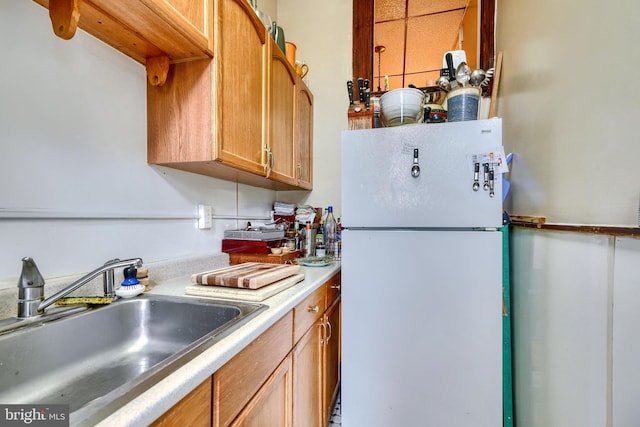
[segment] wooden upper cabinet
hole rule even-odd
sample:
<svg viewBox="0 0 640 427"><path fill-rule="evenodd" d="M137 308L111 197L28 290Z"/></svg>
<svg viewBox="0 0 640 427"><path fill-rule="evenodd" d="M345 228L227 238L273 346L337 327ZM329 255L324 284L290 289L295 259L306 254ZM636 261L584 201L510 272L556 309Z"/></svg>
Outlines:
<svg viewBox="0 0 640 427"><path fill-rule="evenodd" d="M146 64L148 58L166 56L172 61L210 57L214 55L213 40L213 0L34 0L49 9L54 32L64 38L73 37L73 28L70 33L57 22L67 14L66 10L75 5L75 19L78 27L141 63ZM59 32L66 33L64 37Z"/></svg>
<svg viewBox="0 0 640 427"><path fill-rule="evenodd" d="M214 58L181 62L172 64L165 83L158 87L150 83L147 88L148 162L224 179L276 190L310 189L312 113L312 95L268 34L267 30L246 0L215 0ZM302 93L303 101L298 100Z"/></svg>
<svg viewBox="0 0 640 427"><path fill-rule="evenodd" d="M149 163L168 166L196 173L245 183L257 186L265 186L264 167L266 156L263 145L266 131L266 29L246 2L242 0L219 0L217 6L218 17L216 26L215 43L216 58L177 63L172 65L166 82L161 88L148 85L147 96L148 143L147 155Z"/></svg>
<svg viewBox="0 0 640 427"><path fill-rule="evenodd" d="M246 170L264 174L264 166L266 159L263 143L266 137L267 42L267 30L245 0L219 0L216 39L217 53L214 91L215 125L213 130L216 144L216 157Z"/></svg>
<svg viewBox="0 0 640 427"><path fill-rule="evenodd" d="M297 75L282 52L275 43L270 41L271 61L269 70L270 74L269 111L269 138L267 142L267 173L270 178L293 185L297 184L295 153L294 146L295 142L296 84Z"/></svg>
<svg viewBox="0 0 640 427"><path fill-rule="evenodd" d="M313 96L309 89L303 83L298 85L297 103L296 122L297 140L295 145L296 153L295 155L298 181L297 185L301 188L308 190L313 188L313 110Z"/></svg>

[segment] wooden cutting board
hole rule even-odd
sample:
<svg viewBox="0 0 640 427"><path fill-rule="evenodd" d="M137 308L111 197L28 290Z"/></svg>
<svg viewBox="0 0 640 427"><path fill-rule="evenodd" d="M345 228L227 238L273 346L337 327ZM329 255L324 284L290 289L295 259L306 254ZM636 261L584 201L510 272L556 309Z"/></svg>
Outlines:
<svg viewBox="0 0 640 427"><path fill-rule="evenodd" d="M191 278L193 284L218 286L247 289L257 289L298 273L300 267L297 265L280 265L264 263L244 263L241 264L205 272L193 274Z"/></svg>
<svg viewBox="0 0 640 427"><path fill-rule="evenodd" d="M186 287L184 292L188 295L221 299L243 300L245 301L260 302L300 282L305 278L304 274L294 274L294 275L278 281L258 289L249 289L222 287L220 286L192 285Z"/></svg>

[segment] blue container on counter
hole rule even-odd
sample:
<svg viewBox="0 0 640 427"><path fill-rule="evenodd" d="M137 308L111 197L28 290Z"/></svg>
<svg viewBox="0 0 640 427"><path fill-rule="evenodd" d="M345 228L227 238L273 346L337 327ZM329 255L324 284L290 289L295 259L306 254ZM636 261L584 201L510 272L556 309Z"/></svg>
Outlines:
<svg viewBox="0 0 640 427"><path fill-rule="evenodd" d="M471 87L463 88L465 87L455 89L448 93L447 100L447 113L449 122L476 120L478 115L479 95L478 89Z"/></svg>

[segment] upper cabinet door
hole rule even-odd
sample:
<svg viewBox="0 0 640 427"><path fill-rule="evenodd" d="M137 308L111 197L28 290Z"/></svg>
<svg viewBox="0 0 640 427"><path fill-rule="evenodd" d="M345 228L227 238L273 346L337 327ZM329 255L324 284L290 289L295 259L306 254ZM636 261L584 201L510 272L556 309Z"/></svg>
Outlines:
<svg viewBox="0 0 640 427"><path fill-rule="evenodd" d="M296 128L297 134L296 153L298 180L298 187L308 190L312 190L313 186L313 96L309 89L303 83L298 85L297 100Z"/></svg>
<svg viewBox="0 0 640 427"><path fill-rule="evenodd" d="M270 42L271 56L270 70L269 115L269 138L268 143L267 176L277 181L294 185L297 181L297 176L294 143L295 145L296 81L297 76L284 55L275 43Z"/></svg>
<svg viewBox="0 0 640 427"><path fill-rule="evenodd" d="M218 4L218 15L216 33L216 73L214 78L217 97L213 100L216 118L214 130L217 157L225 163L230 163L245 170L265 174L266 154L263 142L266 138L267 42L267 30L245 0L220 0Z"/></svg>

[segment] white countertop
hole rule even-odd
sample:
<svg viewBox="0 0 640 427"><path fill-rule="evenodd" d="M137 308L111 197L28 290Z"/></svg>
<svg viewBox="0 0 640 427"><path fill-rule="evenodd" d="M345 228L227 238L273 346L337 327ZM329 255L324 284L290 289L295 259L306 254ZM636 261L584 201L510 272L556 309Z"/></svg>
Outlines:
<svg viewBox="0 0 640 427"><path fill-rule="evenodd" d="M196 357L99 423L98 426L133 426L148 425L164 413L210 376L245 347L338 271L340 270L340 262L334 262L325 267L301 267L300 272L305 274L305 280L263 301L268 308L242 326ZM185 295L185 288L191 285L190 275L158 283L150 292L151 294L181 296L192 298L204 298Z"/></svg>

